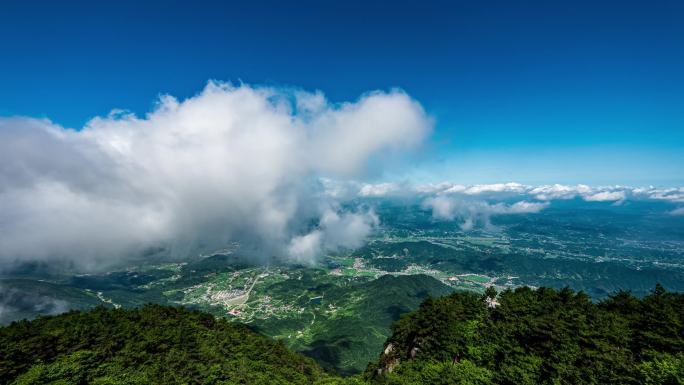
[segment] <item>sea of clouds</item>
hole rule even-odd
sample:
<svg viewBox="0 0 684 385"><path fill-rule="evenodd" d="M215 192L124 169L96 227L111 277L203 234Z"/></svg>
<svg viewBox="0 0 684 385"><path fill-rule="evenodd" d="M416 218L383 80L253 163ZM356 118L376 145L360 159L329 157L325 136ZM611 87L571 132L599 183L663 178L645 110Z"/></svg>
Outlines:
<svg viewBox="0 0 684 385"><path fill-rule="evenodd" d="M588 202L612 202L619 204L629 200L645 200L671 202L676 204L684 203L684 187L661 188L651 186L647 187L611 186L590 186L582 184L573 185L555 184L537 186L520 184L515 182L487 184L464 185L447 182L436 184L415 185L408 183L380 183L376 184L353 182L347 185L343 184L331 185L330 190L332 195L340 195L340 191L351 190L360 197L385 197L415 195L415 196L428 195L443 196L482 197L496 199L523 197L542 202L546 202L554 200L565 200L578 198Z"/></svg>
<svg viewBox="0 0 684 385"><path fill-rule="evenodd" d="M458 221L462 230L470 230L477 226L491 227L490 217L496 215L534 214L548 208L553 200L564 200L577 199L587 202L607 202L617 207L629 201L661 201L677 205L684 204L684 188L659 188L651 186L647 187L571 185L558 184L534 186L512 182L504 183L464 185L445 182L437 184L414 185L409 183L364 183L339 184L329 183L329 193L334 196L354 195L366 198L405 198L409 197L420 200L423 208L430 211L435 220ZM666 213L672 215L684 215L684 207L677 207Z"/></svg>

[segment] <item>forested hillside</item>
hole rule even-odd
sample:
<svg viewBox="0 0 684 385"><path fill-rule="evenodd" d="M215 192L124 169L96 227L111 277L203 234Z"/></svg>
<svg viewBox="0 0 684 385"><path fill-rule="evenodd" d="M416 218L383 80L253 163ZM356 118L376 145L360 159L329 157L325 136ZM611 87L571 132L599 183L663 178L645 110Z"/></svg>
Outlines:
<svg viewBox="0 0 684 385"><path fill-rule="evenodd" d="M490 290L483 296L471 293L460 292L438 299L425 301L418 311L405 316L393 326L393 331L378 362L369 366L366 376L374 381L387 384L490 384L684 384L684 295L666 292L659 284L651 294L640 300L625 292L620 292L599 303L593 303L587 295L567 289L557 291L546 288L534 290L526 287L502 292L496 299L494 290Z"/></svg>
<svg viewBox="0 0 684 385"><path fill-rule="evenodd" d="M128 310L99 308L85 312L79 311L15 323L0 329L0 384L392 384L684 384L684 295L668 292L658 285L649 296L639 300L628 293L620 292L599 303L592 302L585 294L566 290L520 288L499 293L489 289L484 295L460 291L442 298L425 300L418 311L404 315L393 327L393 332L376 362L369 365L363 375L345 378L326 372L315 362L238 324L200 312L154 305Z"/></svg>
<svg viewBox="0 0 684 385"><path fill-rule="evenodd" d="M310 359L290 351L283 345L256 334L244 326L200 312L193 312L177 308L148 305L138 309L120 310L98 308L85 312L71 312L61 315L14 323L0 330L0 383L31 384L57 383L64 384L302 384L325 379L327 375Z"/></svg>

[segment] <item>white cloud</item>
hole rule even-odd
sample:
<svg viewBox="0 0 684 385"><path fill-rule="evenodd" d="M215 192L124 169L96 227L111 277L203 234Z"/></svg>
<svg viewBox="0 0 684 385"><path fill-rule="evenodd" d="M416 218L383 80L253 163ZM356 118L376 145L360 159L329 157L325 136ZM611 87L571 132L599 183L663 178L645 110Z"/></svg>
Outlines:
<svg viewBox="0 0 684 385"><path fill-rule="evenodd" d="M422 204L423 208L430 209L432 213L433 218L437 219L446 220L453 220L458 213L457 209L459 208L459 202L455 199L444 196L437 196L425 199Z"/></svg>
<svg viewBox="0 0 684 385"><path fill-rule="evenodd" d="M676 188L657 188L649 187L651 188L646 188L635 190L635 194L639 195L644 196L648 199L657 200L667 201L671 202L684 203L684 187Z"/></svg>
<svg viewBox="0 0 684 385"><path fill-rule="evenodd" d="M537 213L541 211L549 206L549 202L536 202L520 201L508 206L502 204L498 204L493 206L493 213L508 214L516 214L533 213Z"/></svg>
<svg viewBox="0 0 684 385"><path fill-rule="evenodd" d="M626 195L624 191L603 191L592 194L584 195L583 198L586 201L593 202L616 201L622 201L626 199Z"/></svg>
<svg viewBox="0 0 684 385"><path fill-rule="evenodd" d="M424 199L421 206L425 209L431 210L433 218L437 220L453 220L457 219L462 221L460 227L465 231L472 229L477 225L481 225L487 227L491 227L490 218L493 215L508 215L538 213L549 206L549 202L535 202L521 201L508 205L504 203L499 203L491 204L484 201L475 201L452 196L442 195L438 195Z"/></svg>
<svg viewBox="0 0 684 385"><path fill-rule="evenodd" d="M534 186L530 186L512 182L507 183L479 184L467 186L445 182L438 184L419 185L411 189L414 194L425 195L435 195L446 194L479 197L486 199L509 199L515 196L528 197L532 199L543 201L564 200L578 198L591 202L607 201L620 202L628 200L658 200L676 203L684 202L684 187L665 188L645 187L636 188L624 186L589 186L584 184L570 185L557 184Z"/></svg>
<svg viewBox="0 0 684 385"><path fill-rule="evenodd" d="M473 185L464 190L464 193L471 195L475 195L484 193L489 192L513 192L520 193L525 191L525 186L518 183L511 182L507 183L487 184Z"/></svg>
<svg viewBox="0 0 684 385"><path fill-rule="evenodd" d="M483 184L466 186L445 182L437 184L420 185L412 188L404 186L405 189L410 189L416 196L421 198L423 208L432 212L433 218L440 220L462 220L461 228L470 229L480 225L488 227L490 215L536 213L550 206L551 202L555 200L581 199L587 202L612 202L616 206L630 200L639 201L664 201L672 203L684 203L684 187L669 188L614 186L589 186L584 184L570 185L554 184L535 186L529 186L511 182L509 183ZM500 203L512 199L524 199L511 205ZM669 214L684 215L683 209L675 209Z"/></svg>
<svg viewBox="0 0 684 385"><path fill-rule="evenodd" d="M531 188L528 193L535 196L536 199L543 200L568 199L572 199L579 195L585 194L591 192L591 188L589 186L580 184L575 186L571 186L558 184L547 185Z"/></svg>
<svg viewBox="0 0 684 385"><path fill-rule="evenodd" d="M311 263L321 253L336 251L346 248L355 248L360 247L365 239L379 223L378 217L371 211L360 213L342 213L329 209L322 214L319 225L317 228L306 234L294 237L288 247L288 254L296 261L302 263Z"/></svg>
<svg viewBox="0 0 684 385"><path fill-rule="evenodd" d="M616 206L628 201L661 201L673 203L684 203L684 187L657 188L652 186L644 187L633 187L616 185L612 186L591 186L584 184L571 185L555 184L532 186L513 182L503 183L465 185L448 182L414 185L406 182L401 184L387 184L392 186L391 195L405 197L413 196L425 200L440 196L457 197L464 201L470 201L474 199L491 202L502 201L509 201L513 199L534 200L545 202L560 200L581 199L588 202L613 202ZM437 200L429 204L434 204L438 216L443 216L438 212L449 212L449 209L439 209L448 205L446 200ZM370 185L365 190L358 187L359 191L355 196L362 197L372 195L371 191L381 186L375 185Z"/></svg>
<svg viewBox="0 0 684 385"><path fill-rule="evenodd" d="M450 189L453 187L459 188L460 187L466 188L463 186L457 185L447 182L443 182L438 184L424 184L413 187L411 190L416 193L421 194L440 193Z"/></svg>
<svg viewBox="0 0 684 385"><path fill-rule="evenodd" d="M465 192L467 188L465 186L456 184L450 186L444 190L442 191L445 193L449 194Z"/></svg>
<svg viewBox="0 0 684 385"><path fill-rule="evenodd" d="M333 110L315 114L309 124L310 128L309 132L313 145L308 153L309 161L322 171L348 176L360 171L368 158L379 150L385 148L403 148L417 144L423 140L431 126L421 106L412 100L404 93L394 92L388 94L375 92L368 95L355 103L345 103Z"/></svg>
<svg viewBox="0 0 684 385"><path fill-rule="evenodd" d="M318 230L315 230L310 233L294 237L290 242L288 249L288 254L296 261L306 263L310 262L312 258L322 252L322 231Z"/></svg>
<svg viewBox="0 0 684 385"><path fill-rule="evenodd" d="M0 118L0 261L68 259L86 267L117 260L161 246L181 255L197 248L218 247L235 238L259 248L264 256L283 254L286 249L296 259L311 258L320 251L355 245L377 223L371 213L334 213L338 219L331 219L331 199L318 179L358 176L371 157L383 151L406 148L418 144L431 130L431 122L419 104L401 91L369 93L355 102L336 105L327 102L321 93L290 92L272 88L230 85L212 82L197 96L181 101L167 95L161 98L156 109L143 118L119 112L93 119L80 131L63 128L48 121L25 118ZM335 237L329 233L346 226L354 228ZM310 230L311 223L318 223L318 229Z"/></svg>
<svg viewBox="0 0 684 385"><path fill-rule="evenodd" d="M392 193L400 190L400 186L395 183L380 183L376 184L365 184L361 187L359 191L359 195L363 197L381 197L386 196Z"/></svg>

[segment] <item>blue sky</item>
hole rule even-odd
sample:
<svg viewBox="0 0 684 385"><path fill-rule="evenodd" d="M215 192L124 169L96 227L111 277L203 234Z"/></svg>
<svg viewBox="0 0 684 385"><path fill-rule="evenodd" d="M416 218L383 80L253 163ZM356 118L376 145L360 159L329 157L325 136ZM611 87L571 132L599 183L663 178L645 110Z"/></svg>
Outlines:
<svg viewBox="0 0 684 385"><path fill-rule="evenodd" d="M525 183L568 183L658 185L684 185L684 1L570 1L336 2L304 1L290 6L281 1L217 2L149 1L45 2L8 0L0 8L0 115L47 117L60 124L77 128L93 116L106 114L115 107L141 114L151 109L158 94L167 93L183 98L198 93L209 79L320 89L333 101L353 100L368 90L400 87L422 104L436 122L435 133L407 167L392 171L386 178L479 183L514 180Z"/></svg>

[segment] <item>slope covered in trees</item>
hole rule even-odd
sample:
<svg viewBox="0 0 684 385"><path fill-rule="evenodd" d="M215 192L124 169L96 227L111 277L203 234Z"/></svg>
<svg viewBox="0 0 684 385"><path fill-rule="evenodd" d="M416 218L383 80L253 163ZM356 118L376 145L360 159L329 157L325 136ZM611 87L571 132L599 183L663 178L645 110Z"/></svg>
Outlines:
<svg viewBox="0 0 684 385"><path fill-rule="evenodd" d="M0 330L0 384L318 384L666 384L684 384L684 295L667 292L658 285L651 294L641 300L623 291L599 303L592 302L585 294L566 290L518 288L495 295L493 289L482 295L459 292L437 299L426 299L418 311L405 315L397 322L377 362L370 364L363 375L344 378L325 372L313 361L240 325L199 312L155 305L130 310L98 308L87 312L75 311L61 315L14 323Z"/></svg>
<svg viewBox="0 0 684 385"><path fill-rule="evenodd" d="M290 351L283 345L256 334L243 326L199 312L193 312L177 308L148 305L138 309L118 310L99 308L86 312L73 311L59 316L39 318L35 320L16 322L0 330L0 383L31 384L53 383L68 384L196 384L202 383L221 384L301 384L325 380L328 376L310 359Z"/></svg>
<svg viewBox="0 0 684 385"><path fill-rule="evenodd" d="M684 384L684 295L666 292L660 285L651 294L640 300L622 291L599 303L593 303L587 295L567 289L557 291L546 288L534 290L526 287L503 292L494 300L495 292L490 289L484 296L460 292L438 299L425 301L418 311L405 316L393 326L393 331L378 362L369 366L366 376L376 382L388 384L615 384Z"/></svg>

